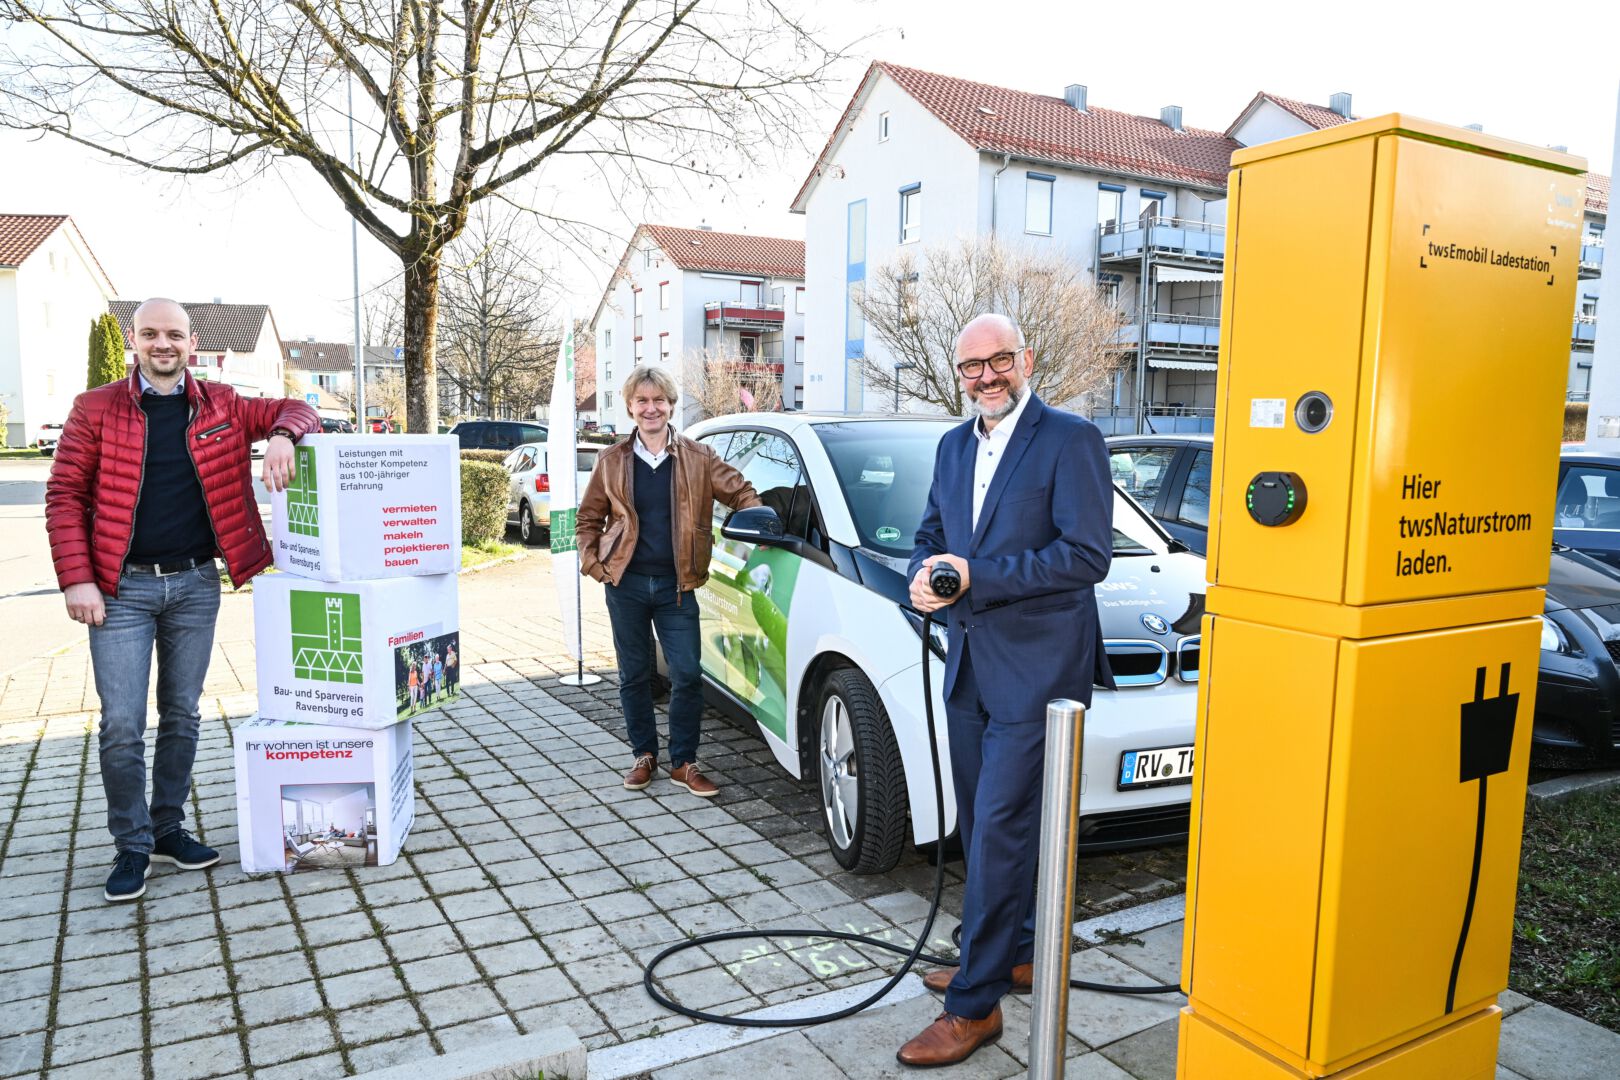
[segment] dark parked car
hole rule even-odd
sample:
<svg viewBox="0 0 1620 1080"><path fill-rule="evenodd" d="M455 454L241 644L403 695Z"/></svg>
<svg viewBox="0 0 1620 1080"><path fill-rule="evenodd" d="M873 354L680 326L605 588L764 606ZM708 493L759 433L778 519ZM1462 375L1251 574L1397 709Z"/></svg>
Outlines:
<svg viewBox="0 0 1620 1080"><path fill-rule="evenodd" d="M351 421L344 419L322 417L321 422L321 433L354 433L356 429Z"/></svg>
<svg viewBox="0 0 1620 1080"><path fill-rule="evenodd" d="M1614 566L1620 567L1620 455L1585 450L1577 447L1566 449L1561 456L1554 535L1556 541Z"/></svg>
<svg viewBox="0 0 1620 1080"><path fill-rule="evenodd" d="M1542 629L1540 663L1533 740L1544 751L1582 751L1606 757L1620 752L1620 567L1567 547L1573 537L1584 551L1620 562L1620 458L1566 450L1560 468L1558 508ZM1114 436L1107 440L1114 480L1179 540L1200 555L1206 554L1213 441L1210 435Z"/></svg>
<svg viewBox="0 0 1620 1080"><path fill-rule="evenodd" d="M548 429L545 425L529 421L501 420L468 420L459 422L451 428L449 433L458 436L461 449L488 449L510 451L521 445L546 442Z"/></svg>

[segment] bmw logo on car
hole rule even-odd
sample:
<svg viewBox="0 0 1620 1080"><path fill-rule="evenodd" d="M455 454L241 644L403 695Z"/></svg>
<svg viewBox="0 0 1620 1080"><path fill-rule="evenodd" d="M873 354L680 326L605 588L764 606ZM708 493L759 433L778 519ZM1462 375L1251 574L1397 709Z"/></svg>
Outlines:
<svg viewBox="0 0 1620 1080"><path fill-rule="evenodd" d="M1150 631L1159 635L1167 634L1170 628L1164 619L1155 613L1145 613L1141 615L1141 623Z"/></svg>

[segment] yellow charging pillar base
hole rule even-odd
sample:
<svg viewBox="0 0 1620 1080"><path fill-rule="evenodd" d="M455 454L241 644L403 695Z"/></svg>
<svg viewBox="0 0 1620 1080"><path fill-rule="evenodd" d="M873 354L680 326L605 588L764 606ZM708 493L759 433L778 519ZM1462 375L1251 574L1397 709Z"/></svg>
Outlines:
<svg viewBox="0 0 1620 1080"><path fill-rule="evenodd" d="M1580 160L1402 116L1386 116L1243 151L1233 157L1210 544L1184 958L1178 1075L1184 1080L1356 1077L1360 1080L1490 1080L1501 1018L1494 999L1506 986L1543 607L1583 193Z"/></svg>

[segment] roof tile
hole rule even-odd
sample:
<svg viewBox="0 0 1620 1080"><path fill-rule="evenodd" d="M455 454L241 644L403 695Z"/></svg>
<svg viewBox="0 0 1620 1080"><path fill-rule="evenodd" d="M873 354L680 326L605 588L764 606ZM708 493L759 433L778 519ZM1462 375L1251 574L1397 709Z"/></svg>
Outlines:
<svg viewBox="0 0 1620 1080"><path fill-rule="evenodd" d="M804 278L804 241L780 238L643 224L642 229L658 244L675 264L682 269L745 273L799 279Z"/></svg>
<svg viewBox="0 0 1620 1080"><path fill-rule="evenodd" d="M254 305L181 302L190 317L193 330L198 336L198 352L222 352L251 353L256 349L269 307L262 304ZM131 340L132 320L138 301L114 300L108 307L118 320L127 340Z"/></svg>
<svg viewBox="0 0 1620 1080"><path fill-rule="evenodd" d="M0 214L0 267L18 267L67 219L67 215Z"/></svg>

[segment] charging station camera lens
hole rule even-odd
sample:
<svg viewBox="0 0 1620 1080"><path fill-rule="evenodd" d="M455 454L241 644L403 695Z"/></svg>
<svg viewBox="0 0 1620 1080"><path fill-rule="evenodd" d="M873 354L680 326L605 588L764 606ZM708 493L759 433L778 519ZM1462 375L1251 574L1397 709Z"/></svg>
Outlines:
<svg viewBox="0 0 1620 1080"><path fill-rule="evenodd" d="M1332 419L1333 409L1331 399L1322 392L1313 391L1302 395L1295 408L1296 423L1301 430L1307 433L1317 433L1326 428Z"/></svg>

